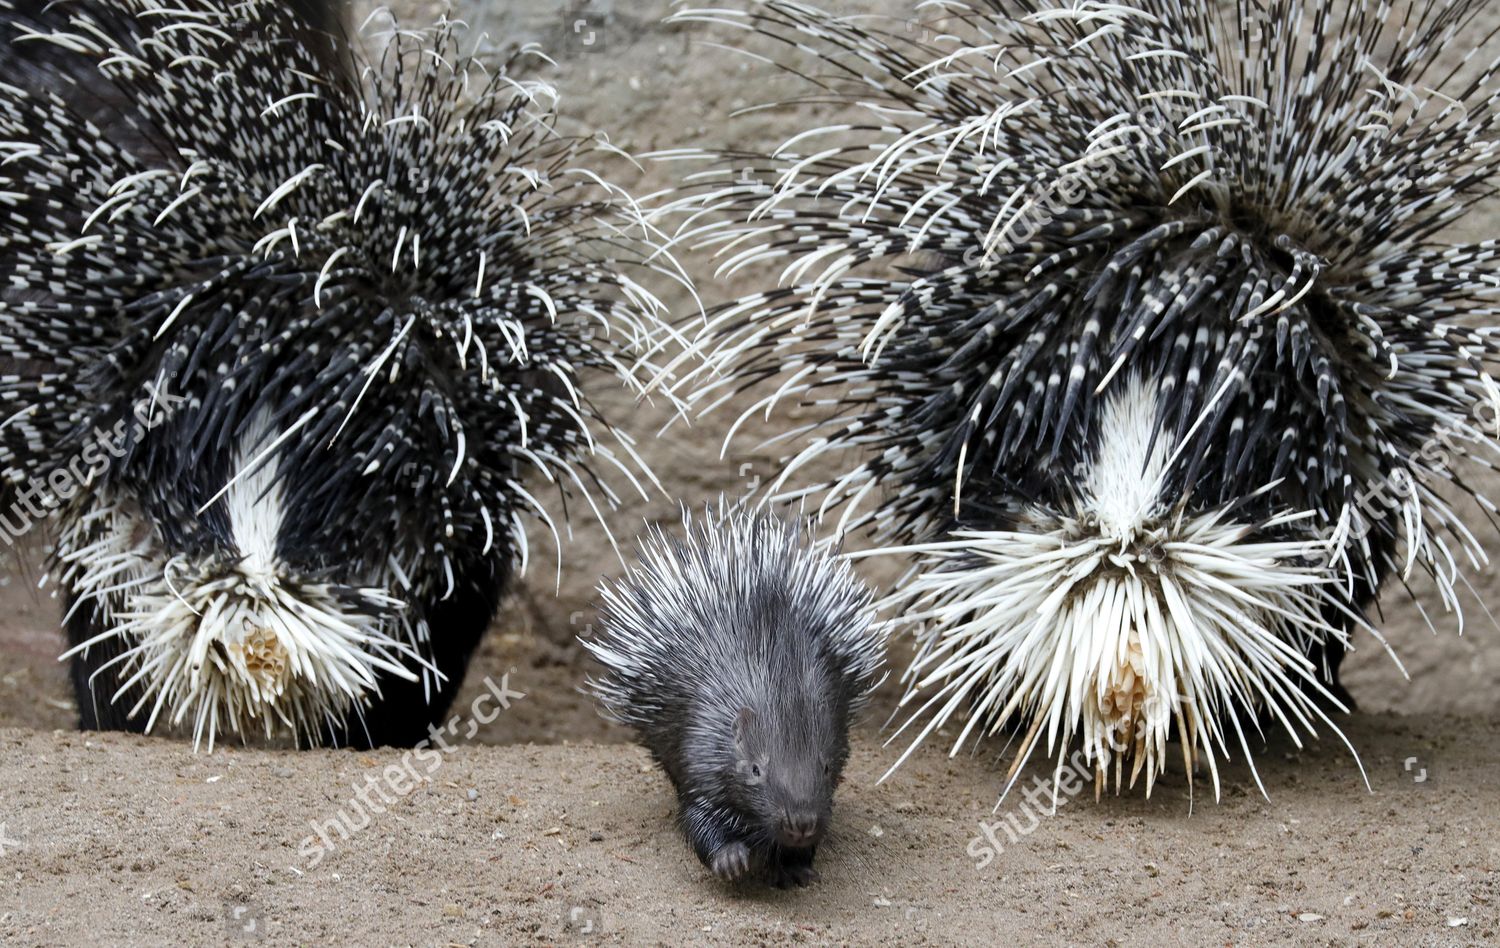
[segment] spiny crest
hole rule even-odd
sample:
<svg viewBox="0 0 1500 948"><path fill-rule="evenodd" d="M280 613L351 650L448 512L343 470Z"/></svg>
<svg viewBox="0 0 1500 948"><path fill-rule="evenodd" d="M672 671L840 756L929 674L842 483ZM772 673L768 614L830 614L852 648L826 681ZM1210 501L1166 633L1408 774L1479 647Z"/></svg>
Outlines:
<svg viewBox="0 0 1500 948"><path fill-rule="evenodd" d="M682 539L653 525L639 543L639 562L623 579L600 585L600 636L583 642L609 673L589 683L613 718L640 728L659 723L656 709L678 698L733 692L735 682L721 680L724 668L750 654L765 658L767 637L805 644L806 660L828 665L836 694L856 709L866 702L884 658L884 631L874 627L871 594L827 542L812 543L809 524L741 506L725 507L722 502L696 518L684 507Z"/></svg>
<svg viewBox="0 0 1500 948"><path fill-rule="evenodd" d="M294 589L336 589L344 604L300 603L366 654L336 676L319 675L316 714L267 713L302 734L322 711L338 721L375 695L362 668L391 663L431 684L428 616L397 604L448 599L459 585L527 564L526 522L540 517L562 553L558 526L525 482L540 474L564 502L581 496L595 513L617 501L603 474L614 469L641 493L646 472L631 443L583 393L594 373L636 387L636 347L648 347L660 326L661 304L631 274L679 277L631 199L588 167L614 147L557 133L552 88L511 74L529 49L492 71L459 47L465 31L449 19L426 31L368 27L373 58L272 2L120 0L0 3L0 280L0 351L16 369L0 380L0 469L13 490L39 479L128 412L148 388L183 399L169 420L148 435L131 436L89 488L131 494L143 529L158 530L168 555L133 564L128 589L78 578L75 594L95 598L138 673L179 713L199 685L181 685L193 636L168 634L129 597L173 580L165 563L235 546L226 499L237 481L270 464L286 529L274 542L278 567ZM217 726L258 728L261 722L218 705ZM223 573L201 562L191 571L214 589ZM151 655L134 650L147 642L176 643ZM374 605L359 589L385 589ZM348 608L367 616L345 628Z"/></svg>
<svg viewBox="0 0 1500 948"><path fill-rule="evenodd" d="M935 4L935 21L901 28L784 2L677 13L675 17L775 39L787 68L816 87L793 105L848 104L855 117L801 133L770 155L722 154L675 209L688 215L681 240L718 251L721 277L769 264L780 268L782 288L740 299L713 314L689 355L673 367L696 403L710 410L764 379L775 387L751 412L788 401L816 407L776 488L785 488L801 468L856 448L859 460L822 484L783 493L846 506L843 523L869 525L894 544L942 544L954 532L1028 531L1028 510L1073 504L1094 460L1106 403L1133 374L1155 389L1153 429L1172 448L1158 492L1177 525L1202 515L1253 528L1244 542L1327 541L1310 559L1288 547L1264 568L1320 571L1316 594L1326 620L1299 607L1295 620L1234 619L1292 642L1330 641L1321 623L1363 627L1362 608L1384 578L1431 572L1449 609L1459 610L1460 556L1480 565L1485 552L1439 492L1456 458L1493 445L1499 391L1490 377L1500 351L1491 328L1500 294L1499 242L1443 243L1441 232L1493 191L1500 160L1500 94L1483 0L1237 2L1227 11L1184 0L993 2ZM1283 667L1245 679L1258 706L1301 675ZM986 596L979 574L960 570L929 582L975 584L957 602ZM985 635L970 635L962 651L977 667L992 662ZM939 638L972 616L960 608L930 617ZM1186 637L1213 630L1201 616L1178 631ZM1445 50L1466 65L1453 71L1438 64Z"/></svg>
<svg viewBox="0 0 1500 948"><path fill-rule="evenodd" d="M96 673L118 670L119 686L103 700L129 702L129 716L144 715L147 733L160 723L173 728L190 727L195 747L206 741L210 753L220 730L228 728L244 736L257 728L268 740L280 734L312 735L327 727L337 729L364 698L379 692L378 676L383 673L413 681L432 668L419 652L403 602L391 598L382 587L349 588L326 582L303 582L225 562L198 564L180 554L169 557L156 535L139 531L139 512L121 497L105 497L97 506L66 522L59 545L63 582L78 593L73 609L91 611L105 631L70 650L63 658L96 646L115 651Z"/></svg>
<svg viewBox="0 0 1500 948"><path fill-rule="evenodd" d="M35 27L15 12L8 45L52 44L130 103L130 149L83 119L63 94L47 89L6 95L0 109L8 140L3 182L13 211L0 240L0 257L30 297L0 307L6 355L47 365L53 372L12 381L3 395L24 414L6 433L10 479L76 430L97 399L131 398L143 380L186 387L197 414L238 430L262 408L284 425L302 422L292 466L338 463L363 471L398 495L411 485L450 535L490 551L497 526L535 504L514 480L518 465L586 493L591 479L574 462L589 454L620 467L589 426L604 423L577 391L577 375L595 366L631 378L625 351L656 327L660 304L620 269L645 264L638 240L650 236L632 203L575 162L590 145L555 133L550 87L493 73L459 50L459 29L447 20L430 31L391 31L376 61L362 66L363 85L323 69L325 57L272 3L162 5L118 0L100 5L56 4ZM320 515L330 499L312 491L291 500ZM198 431L208 444L239 432ZM223 399L235 410L211 411Z"/></svg>
<svg viewBox="0 0 1500 948"><path fill-rule="evenodd" d="M1238 524L1229 509L1193 514L1161 504L1157 495L1170 443L1156 442L1150 461L1152 397L1135 378L1103 408L1113 421L1075 504L1067 509L1032 507L1006 529L956 529L946 539L899 548L919 557L908 581L882 604L900 624L914 628L919 648L905 677L910 686L901 704L918 705L892 739L926 719L894 768L963 708L970 716L952 743L955 754L971 736L992 735L1014 720L1030 721L1005 789L1038 747L1061 761L1077 739L1096 772L1096 797L1112 779L1117 790L1144 775L1147 795L1168 763L1167 743L1175 724L1188 774L1201 759L1209 768L1216 801L1221 791L1216 755L1252 757L1244 724L1262 709L1298 743L1321 722L1343 738L1323 706L1340 704L1321 682L1309 654L1348 640L1346 630L1323 619L1325 575L1315 565L1324 548L1293 529L1311 513Z"/></svg>

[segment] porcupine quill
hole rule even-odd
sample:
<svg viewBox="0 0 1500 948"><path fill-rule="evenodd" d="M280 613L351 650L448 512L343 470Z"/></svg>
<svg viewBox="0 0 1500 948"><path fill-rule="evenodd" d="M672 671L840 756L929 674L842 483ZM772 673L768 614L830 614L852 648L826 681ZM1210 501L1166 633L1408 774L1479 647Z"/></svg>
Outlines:
<svg viewBox="0 0 1500 948"><path fill-rule="evenodd" d="M582 500L597 514L616 499L603 474L641 486L647 477L631 443L587 397L597 383L635 384L635 350L662 328L662 306L637 277L674 274L634 202L588 166L608 143L558 134L551 87L514 74L529 49L490 69L464 49L465 28L446 18L430 29L401 29L378 13L364 27L378 49L367 58L328 4L129 0L0 3L0 351L9 366L1 384L0 465L9 501L88 451L70 492L37 501L55 520L56 558L83 726L142 730L181 725L211 748L220 731L294 737L302 743L414 744L444 712L515 568L528 561L527 522L541 522L561 548L558 523L542 499Z"/></svg>
<svg viewBox="0 0 1500 948"><path fill-rule="evenodd" d="M1494 190L1500 147L1494 35L1481 0L1251 2L996 0L925 5L932 22L836 16L797 2L677 11L674 20L723 27L737 45L764 45L809 91L790 106L848 105L850 118L808 127L772 153L679 151L670 157L703 164L674 208L684 215L678 240L718 254L720 280L766 267L780 285L719 307L683 361L682 390L705 412L768 379L770 393L743 414L799 404L810 411L776 489L842 511L840 527L870 527L883 553L915 558L885 608L915 631L918 652L906 675L913 749L941 726L960 723L952 747L1012 725L1022 737L1009 780L1038 747L1058 760L1080 743L1102 787L1164 773L1174 730L1188 770L1206 762L1219 795L1218 759L1251 754L1262 723L1282 726L1296 743L1351 704L1336 675L1351 634L1364 630L1385 644L1365 613L1382 584L1429 573L1447 609L1459 613L1463 558L1478 568L1486 555L1441 488L1471 489L1453 468L1458 459L1491 468L1495 444L1497 241L1453 242L1445 232ZM797 487L801 469L850 457L827 481Z"/></svg>

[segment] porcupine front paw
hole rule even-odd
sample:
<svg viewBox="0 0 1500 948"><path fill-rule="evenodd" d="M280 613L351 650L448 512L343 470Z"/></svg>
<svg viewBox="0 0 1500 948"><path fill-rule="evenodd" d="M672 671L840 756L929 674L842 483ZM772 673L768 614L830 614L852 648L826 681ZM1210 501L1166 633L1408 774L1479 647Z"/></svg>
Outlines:
<svg viewBox="0 0 1500 948"><path fill-rule="evenodd" d="M750 853L748 848L743 842L731 842L724 845L713 854L710 861L710 869L717 878L726 881L734 881L740 879L748 872L750 864Z"/></svg>
<svg viewBox="0 0 1500 948"><path fill-rule="evenodd" d="M768 877L770 884L780 889L789 889L795 887L805 887L819 881L821 877L817 870L812 867L813 852L809 850L792 850L783 852L770 863Z"/></svg>

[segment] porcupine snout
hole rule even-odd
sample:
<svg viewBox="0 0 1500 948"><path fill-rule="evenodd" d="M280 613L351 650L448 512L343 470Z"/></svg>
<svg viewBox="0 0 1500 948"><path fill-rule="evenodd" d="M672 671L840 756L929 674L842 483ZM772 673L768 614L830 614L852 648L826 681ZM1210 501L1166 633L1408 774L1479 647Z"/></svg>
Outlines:
<svg viewBox="0 0 1500 948"><path fill-rule="evenodd" d="M816 808L810 805L799 805L785 809L777 840L782 846L790 848L805 848L816 843L821 839L824 829L824 822Z"/></svg>

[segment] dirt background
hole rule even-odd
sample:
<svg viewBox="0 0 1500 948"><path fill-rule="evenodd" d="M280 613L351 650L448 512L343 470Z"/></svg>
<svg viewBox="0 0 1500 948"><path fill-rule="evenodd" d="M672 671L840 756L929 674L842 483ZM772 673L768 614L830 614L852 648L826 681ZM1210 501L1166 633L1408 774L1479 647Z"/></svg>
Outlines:
<svg viewBox="0 0 1500 948"><path fill-rule="evenodd" d="M1373 642L1359 641L1344 678L1363 708L1345 727L1370 778L1368 791L1350 754L1329 734L1302 750L1277 737L1258 758L1267 801L1242 763L1228 767L1221 803L1200 775L1191 802L1178 770L1147 801L1138 793L1065 805L980 868L970 848L999 791L1001 745L947 759L936 739L885 784L874 783L894 756L877 727L894 699L889 689L860 730L815 889L787 894L711 884L674 831L667 782L576 692L586 667L572 636L589 632L592 586L620 566L599 525L576 521L559 590L546 560L518 585L476 661L455 710L463 714L490 675L527 695L462 743L426 784L403 794L313 868L301 842L402 754L302 753L232 748L199 757L174 740L75 733L55 602L37 588L40 556L31 551L0 578L0 939L8 943L500 944L598 940L608 943L717 943L1448 944L1495 943L1500 926L1500 787L1500 630L1472 600L1463 636L1424 583L1415 604L1398 592L1385 596L1382 626L1412 675L1409 682ZM538 42L558 63L537 73L559 86L565 127L609 130L612 142L636 153L702 143L772 147L798 127L784 115L727 116L784 88L767 67L693 44L708 34L661 25L670 4L463 0L456 12L493 43ZM675 504L741 494L775 472L775 456L743 437L723 459L716 456L728 415L651 436L672 417L664 405L633 406L623 393L613 401L671 496L630 503L609 521L622 542L647 521L674 518ZM613 178L642 194L670 183L672 169L649 164L643 174L616 168ZM839 11L904 13L903 0L830 3ZM1038 810L1014 795L1000 812L1026 827ZM1491 570L1470 577L1483 604L1500 601ZM1467 225L1471 235L1494 236L1494 213L1482 210ZM439 3L396 4L412 22L432 18ZM743 287L716 283L701 262L694 268L710 293L726 295Z"/></svg>

